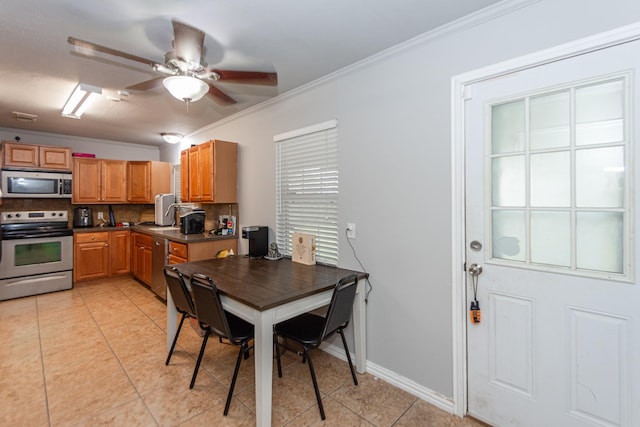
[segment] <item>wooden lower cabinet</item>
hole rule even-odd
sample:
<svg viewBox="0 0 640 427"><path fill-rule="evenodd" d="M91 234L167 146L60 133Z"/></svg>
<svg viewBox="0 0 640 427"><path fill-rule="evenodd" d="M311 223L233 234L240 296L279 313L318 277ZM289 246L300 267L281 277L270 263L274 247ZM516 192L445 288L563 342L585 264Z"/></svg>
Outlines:
<svg viewBox="0 0 640 427"><path fill-rule="evenodd" d="M131 270L134 276L135 277L147 285L151 286L152 282L152 239L150 235L134 232L132 235L132 261Z"/></svg>
<svg viewBox="0 0 640 427"><path fill-rule="evenodd" d="M120 230L118 231L113 231L78 233L74 234L74 267L73 272L74 282L104 278L117 275L130 273L130 230Z"/></svg>
<svg viewBox="0 0 640 427"><path fill-rule="evenodd" d="M74 282L108 277L109 273L109 232L95 232L93 233L80 233L74 234L74 267L73 272Z"/></svg>
<svg viewBox="0 0 640 427"><path fill-rule="evenodd" d="M183 263L188 261L188 248L187 244L171 241L169 243L169 247L168 264L176 264Z"/></svg>
<svg viewBox="0 0 640 427"><path fill-rule="evenodd" d="M189 244L171 241L169 243L169 247L168 264L175 264L193 261L196 261L214 258L218 251L231 249L237 254L237 239L226 239L224 240L213 240L202 242L189 243Z"/></svg>
<svg viewBox="0 0 640 427"><path fill-rule="evenodd" d="M128 230L124 230L120 231L114 231L109 233L110 259L110 275L118 275L129 274L131 270L131 232Z"/></svg>

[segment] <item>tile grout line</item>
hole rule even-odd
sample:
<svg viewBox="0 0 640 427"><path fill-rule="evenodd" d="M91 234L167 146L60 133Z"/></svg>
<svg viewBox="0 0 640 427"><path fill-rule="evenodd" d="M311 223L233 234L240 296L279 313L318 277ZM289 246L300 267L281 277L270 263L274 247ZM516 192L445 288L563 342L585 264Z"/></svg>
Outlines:
<svg viewBox="0 0 640 427"><path fill-rule="evenodd" d="M51 421L48 396L46 376L45 373L44 358L42 346L42 339L40 321L40 310L38 302L40 297L38 295L34 300L36 311L36 318L38 333L38 343L40 351L40 360L41 364L42 380L44 391L45 404L47 415L47 420L49 427L51 427Z"/></svg>

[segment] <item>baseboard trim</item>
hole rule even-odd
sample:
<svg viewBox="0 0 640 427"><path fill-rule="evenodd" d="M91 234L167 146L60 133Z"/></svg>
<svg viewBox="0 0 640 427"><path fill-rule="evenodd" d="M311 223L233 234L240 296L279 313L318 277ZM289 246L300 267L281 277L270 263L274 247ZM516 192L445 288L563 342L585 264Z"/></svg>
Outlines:
<svg viewBox="0 0 640 427"><path fill-rule="evenodd" d="M452 399L447 397L428 388L420 385L409 379L374 363L367 361L366 370L371 375L403 390L451 414L454 414L454 403ZM325 343L321 347L322 350L346 362L345 350L340 346ZM354 360L355 355L351 353L352 360Z"/></svg>

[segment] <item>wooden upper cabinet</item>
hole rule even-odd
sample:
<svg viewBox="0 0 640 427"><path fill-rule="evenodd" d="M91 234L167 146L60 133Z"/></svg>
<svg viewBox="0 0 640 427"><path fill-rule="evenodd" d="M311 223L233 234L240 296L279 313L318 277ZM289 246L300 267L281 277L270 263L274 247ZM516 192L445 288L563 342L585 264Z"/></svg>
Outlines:
<svg viewBox="0 0 640 427"><path fill-rule="evenodd" d="M129 161L127 164L127 201L135 203L144 203L153 204L156 193L170 193L170 164L166 162L150 161Z"/></svg>
<svg viewBox="0 0 640 427"><path fill-rule="evenodd" d="M114 203L121 203L127 201L127 187L126 183L127 171L127 162L120 160L105 160L101 160L101 200L105 202Z"/></svg>
<svg viewBox="0 0 640 427"><path fill-rule="evenodd" d="M185 150L181 153L181 176L188 177L188 200L183 199L183 201L195 202L224 203L237 203L237 175L238 147L237 143L217 140L211 140ZM184 163L185 152L188 152L188 164ZM188 173L182 170L188 168Z"/></svg>
<svg viewBox="0 0 640 427"><path fill-rule="evenodd" d="M40 167L49 169L64 170L71 170L72 168L71 148L60 147L40 146L39 149Z"/></svg>
<svg viewBox="0 0 640 427"><path fill-rule="evenodd" d="M180 189L181 201L185 202L189 200L189 150L182 150L180 154Z"/></svg>
<svg viewBox="0 0 640 427"><path fill-rule="evenodd" d="M90 158L74 158L72 194L72 203L97 203L101 201L100 189L101 171L101 160Z"/></svg>
<svg viewBox="0 0 640 427"><path fill-rule="evenodd" d="M188 165L188 201L192 202L201 201L201 190L200 169L199 152L198 146L188 148L188 156L189 160Z"/></svg>
<svg viewBox="0 0 640 427"><path fill-rule="evenodd" d="M72 168L71 148L67 147L47 146L26 144L3 141L3 167L8 167L32 169L45 169L70 171Z"/></svg>
<svg viewBox="0 0 640 427"><path fill-rule="evenodd" d="M199 167L200 189L201 201L206 202L214 202L214 196L215 187L214 180L214 166L215 148L214 141L208 141L208 142L198 145L199 151Z"/></svg>
<svg viewBox="0 0 640 427"><path fill-rule="evenodd" d="M75 158L73 171L74 177L72 193L72 203L76 204L83 203L127 203L126 184L126 161L120 160L99 159L91 158Z"/></svg>

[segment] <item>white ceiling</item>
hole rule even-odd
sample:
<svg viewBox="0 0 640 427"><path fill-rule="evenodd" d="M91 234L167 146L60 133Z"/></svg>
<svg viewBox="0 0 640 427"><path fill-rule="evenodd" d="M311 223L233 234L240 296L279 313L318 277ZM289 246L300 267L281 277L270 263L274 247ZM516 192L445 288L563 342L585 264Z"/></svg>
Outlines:
<svg viewBox="0 0 640 427"><path fill-rule="evenodd" d="M161 146L160 132L190 133L204 126L350 65L383 50L493 4L499 0L325 0L321 1L277 0L22 0L3 2L0 18L0 127L24 129ZM159 76L145 65L111 56L90 57L79 54L66 41L71 36L163 63L164 54L172 48L172 19L176 19L205 32L205 61L219 69L278 72L278 86L274 87L219 83L215 84L238 102L230 106L220 106L208 97L192 104L188 112L184 103L174 98L162 87L144 92L132 92L119 102L108 99L125 87ZM79 120L61 117L60 110L78 82L103 87L103 94ZM38 115L36 122L16 121L13 111ZM389 78L401 78L402 69Z"/></svg>

